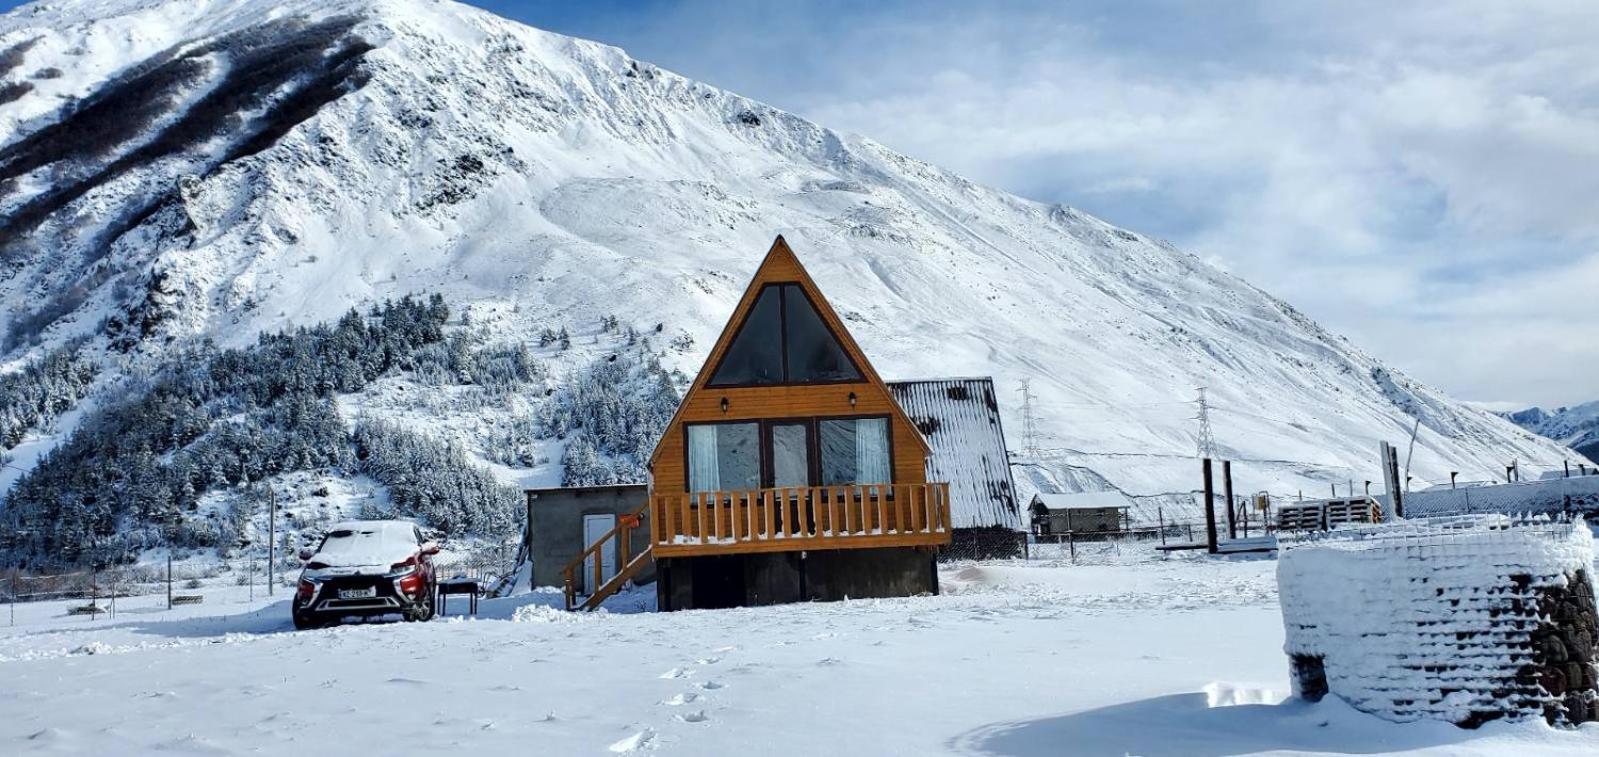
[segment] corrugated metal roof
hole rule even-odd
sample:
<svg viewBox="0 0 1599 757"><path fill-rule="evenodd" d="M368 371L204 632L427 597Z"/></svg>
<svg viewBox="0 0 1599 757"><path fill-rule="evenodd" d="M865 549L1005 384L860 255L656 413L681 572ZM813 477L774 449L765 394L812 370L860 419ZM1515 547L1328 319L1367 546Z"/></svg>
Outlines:
<svg viewBox="0 0 1599 757"><path fill-rule="evenodd" d="M1049 510L1103 509L1108 508L1131 508L1133 503L1124 493L1114 490L1067 493L1046 493L1042 492L1035 494L1033 502L1042 504Z"/></svg>
<svg viewBox="0 0 1599 757"><path fill-rule="evenodd" d="M994 386L991 377L888 382L889 390L932 448L926 469L929 481L950 482L952 522L955 528L995 526L1021 530L1023 521L1017 502Z"/></svg>

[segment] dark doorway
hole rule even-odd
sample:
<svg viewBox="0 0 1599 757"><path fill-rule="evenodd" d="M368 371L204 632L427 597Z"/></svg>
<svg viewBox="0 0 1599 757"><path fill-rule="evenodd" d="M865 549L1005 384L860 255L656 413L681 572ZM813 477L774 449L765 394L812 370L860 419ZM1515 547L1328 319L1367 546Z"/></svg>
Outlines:
<svg viewBox="0 0 1599 757"><path fill-rule="evenodd" d="M691 572L692 600L694 609L724 609L745 606L747 594L743 556L733 555L694 558L688 561Z"/></svg>

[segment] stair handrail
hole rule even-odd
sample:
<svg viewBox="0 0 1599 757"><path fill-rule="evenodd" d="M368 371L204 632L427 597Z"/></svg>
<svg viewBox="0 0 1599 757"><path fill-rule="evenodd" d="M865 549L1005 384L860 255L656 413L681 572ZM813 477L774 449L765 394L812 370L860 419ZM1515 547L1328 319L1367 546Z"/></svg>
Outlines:
<svg viewBox="0 0 1599 757"><path fill-rule="evenodd" d="M618 535L618 573L632 562L629 554L631 550L631 531L641 526L644 518L648 517L649 503L645 503L639 510L619 517L615 526L583 550L562 569L566 609L570 611L576 609L576 572L591 554L595 556L593 581L590 594L597 593L605 583L603 579L603 566L600 552L609 540Z"/></svg>

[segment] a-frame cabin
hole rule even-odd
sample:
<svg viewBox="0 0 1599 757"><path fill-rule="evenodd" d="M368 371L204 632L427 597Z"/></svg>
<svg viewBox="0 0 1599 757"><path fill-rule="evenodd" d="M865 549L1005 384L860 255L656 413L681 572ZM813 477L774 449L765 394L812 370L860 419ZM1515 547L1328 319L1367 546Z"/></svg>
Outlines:
<svg viewBox="0 0 1599 757"><path fill-rule="evenodd" d="M567 607L592 609L654 560L659 610L747 606L802 601L937 593L936 551L952 539L949 483L927 481L929 446L782 237L777 237L652 454L646 506L590 546L565 568ZM619 544L621 570L607 580L594 558L605 544ZM593 594L578 602L576 570L593 571ZM630 556L631 531L647 527L649 551Z"/></svg>
<svg viewBox="0 0 1599 757"><path fill-rule="evenodd" d="M708 608L937 592L935 549L951 540L948 483L926 481L928 446L783 238L776 238L651 457L647 515L660 609Z"/></svg>

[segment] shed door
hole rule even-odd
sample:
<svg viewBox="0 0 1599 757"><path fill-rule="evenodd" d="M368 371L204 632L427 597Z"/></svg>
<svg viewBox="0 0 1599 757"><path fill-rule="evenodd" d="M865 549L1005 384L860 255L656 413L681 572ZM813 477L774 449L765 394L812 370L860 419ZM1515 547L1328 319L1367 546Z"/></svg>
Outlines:
<svg viewBox="0 0 1599 757"><path fill-rule="evenodd" d="M617 518L616 514L585 514L583 518L584 540L585 545L592 545L607 534L616 526ZM617 572L616 559L616 540L614 536L607 541L599 552L601 563L602 582L610 580ZM589 585L593 582L595 557L591 554L585 561L580 583L588 594L599 587Z"/></svg>

